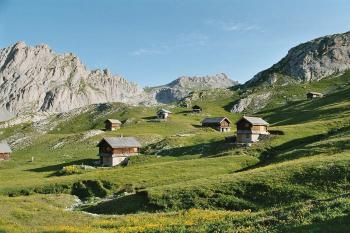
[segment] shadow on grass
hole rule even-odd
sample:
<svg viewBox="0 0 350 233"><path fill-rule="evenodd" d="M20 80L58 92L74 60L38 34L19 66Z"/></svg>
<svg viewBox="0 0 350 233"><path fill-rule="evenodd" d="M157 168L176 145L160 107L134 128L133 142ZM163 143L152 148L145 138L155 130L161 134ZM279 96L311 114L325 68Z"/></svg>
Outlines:
<svg viewBox="0 0 350 233"><path fill-rule="evenodd" d="M194 112L191 110L185 110L178 112L178 114L191 114Z"/></svg>
<svg viewBox="0 0 350 233"><path fill-rule="evenodd" d="M171 156L176 157L192 155L201 155L201 157L205 157L214 156L221 154L221 153L234 148L236 146L235 145L231 143L227 143L223 140L211 142L206 143L202 143L194 145L180 147L176 147L165 149L168 145L161 143L162 142L149 145L147 149L146 147L144 151L147 154L155 154L165 156Z"/></svg>
<svg viewBox="0 0 350 233"><path fill-rule="evenodd" d="M301 226L289 225L278 227L276 232L284 232L307 233L311 232L326 233L332 232L333 233L340 233L349 232L350 226L350 214L347 214L347 215L334 218L330 220L324 221L317 221L317 220L313 223Z"/></svg>
<svg viewBox="0 0 350 233"><path fill-rule="evenodd" d="M99 214L131 214L141 212L155 212L159 209L155 206L150 204L147 196L147 192L143 191L144 192L139 192L135 194L125 196L111 200L105 201L92 206L86 206L81 208L81 210L92 213Z"/></svg>
<svg viewBox="0 0 350 233"><path fill-rule="evenodd" d="M156 116L147 116L149 117L144 117L141 119L148 120L156 120L159 118Z"/></svg>
<svg viewBox="0 0 350 233"><path fill-rule="evenodd" d="M93 166L97 159L81 159L83 160L78 160L65 163L53 165L42 167L31 169L26 170L26 171L37 172L55 172L61 169L66 166L75 165L88 165Z"/></svg>

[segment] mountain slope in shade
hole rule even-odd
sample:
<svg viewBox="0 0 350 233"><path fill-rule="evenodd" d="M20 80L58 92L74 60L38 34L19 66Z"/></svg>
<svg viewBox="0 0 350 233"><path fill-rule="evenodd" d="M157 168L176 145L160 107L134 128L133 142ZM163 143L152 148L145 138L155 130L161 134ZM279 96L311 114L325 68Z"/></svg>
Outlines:
<svg viewBox="0 0 350 233"><path fill-rule="evenodd" d="M246 83L249 85L256 85L260 83L267 83L272 84L278 82L283 83L293 81L301 82L317 80L336 74L341 73L349 69L350 69L350 32L341 34L337 34L318 38L299 45L289 50L288 54L276 64L270 68L261 72L254 76L251 80Z"/></svg>
<svg viewBox="0 0 350 233"><path fill-rule="evenodd" d="M78 57L71 53L65 54L56 54L46 45L39 45L31 47L22 42L19 42L14 45L0 50L0 106L14 113L37 111L62 112L72 109L95 103L116 102L120 102L132 104L138 104L146 99L142 88L135 84L128 81L120 76L113 76L106 70L96 70L90 71L81 63Z"/></svg>

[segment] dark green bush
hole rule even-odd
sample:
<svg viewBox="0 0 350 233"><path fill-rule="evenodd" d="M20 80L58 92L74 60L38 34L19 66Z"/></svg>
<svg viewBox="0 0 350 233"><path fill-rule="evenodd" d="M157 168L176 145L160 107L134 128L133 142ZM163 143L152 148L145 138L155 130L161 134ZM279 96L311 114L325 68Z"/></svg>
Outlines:
<svg viewBox="0 0 350 233"><path fill-rule="evenodd" d="M74 183L72 187L71 194L78 196L81 199L85 200L92 197L101 197L99 198L105 197L109 194L110 190L109 189L107 189L112 187L110 183L107 183L108 188L105 187L103 182L99 180L88 180L84 181L80 181L76 183Z"/></svg>

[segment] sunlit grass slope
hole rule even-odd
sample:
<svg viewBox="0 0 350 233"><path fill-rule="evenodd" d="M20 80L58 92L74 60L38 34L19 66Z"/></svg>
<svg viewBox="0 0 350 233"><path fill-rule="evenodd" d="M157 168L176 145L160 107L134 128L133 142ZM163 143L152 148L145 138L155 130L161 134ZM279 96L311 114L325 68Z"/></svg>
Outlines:
<svg viewBox="0 0 350 233"><path fill-rule="evenodd" d="M208 116L228 116L234 123L241 115L229 113L230 106L242 95L243 87L232 90L219 90L192 102L205 108L202 114L191 114L189 109L176 106L163 106L174 113L169 121L159 122L153 118L158 107L127 106L122 104L109 104L92 106L74 114L63 114L52 117L45 133L28 123L1 130L0 139L26 134L29 143L15 149L11 161L0 162L0 232L196 232L330 232L342 232L349 227L350 123L350 106L349 73L338 77L317 82L273 87L274 95L269 104L262 110L254 115L261 116L270 123L270 130L281 132L248 148L237 148L232 144L225 143L224 138L236 132L222 134L213 130L200 128L201 119ZM65 165L92 165L97 159L97 143L103 136L117 136L121 135L138 137L144 146L142 155L132 159L128 166L111 168L84 170L77 174L63 176L58 173ZM116 118L124 122L122 129L115 132L97 131L104 128L103 121L108 118ZM78 209L107 216L92 216L79 211L66 210L76 202L71 194L78 195L81 199L90 201ZM305 93L311 90L324 92L328 94L324 99L306 100ZM108 216L110 214L128 214L120 216ZM260 92L267 91L262 88L253 91ZM88 136L92 132L99 132L95 135Z"/></svg>

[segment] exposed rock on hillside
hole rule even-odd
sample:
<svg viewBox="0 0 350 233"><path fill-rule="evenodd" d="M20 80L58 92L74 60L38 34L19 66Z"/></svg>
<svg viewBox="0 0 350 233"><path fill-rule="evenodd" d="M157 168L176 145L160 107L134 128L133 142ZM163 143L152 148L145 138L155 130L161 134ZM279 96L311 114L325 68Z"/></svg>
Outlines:
<svg viewBox="0 0 350 233"><path fill-rule="evenodd" d="M24 42L19 42L14 45L0 50L0 106L14 113L18 113L34 111L63 112L72 109L95 103L116 102L121 102L135 104L145 101L150 101L139 86L126 80L119 76L113 76L106 70L87 70L75 55L71 54L56 54L46 45L40 45L33 47L27 46Z"/></svg>
<svg viewBox="0 0 350 233"><path fill-rule="evenodd" d="M252 94L246 97L241 99L232 107L231 112L236 113L240 113L249 109L255 112L265 107L267 104L270 98L271 94L271 92L265 92L267 93L257 94Z"/></svg>
<svg viewBox="0 0 350 233"><path fill-rule="evenodd" d="M161 103L168 103L181 100L187 96L188 96L190 92L195 91L208 89L221 88L228 88L234 86L239 82L231 80L226 74L222 73L211 76L197 77L198 76L191 77L185 76L181 77L166 85L157 87L151 89L151 92L154 96L157 101Z"/></svg>
<svg viewBox="0 0 350 233"><path fill-rule="evenodd" d="M314 80L318 80L331 75L343 72L350 69L350 32L342 34L338 34L322 37L302 44L290 49L286 57L285 57L279 62L268 69L257 74L252 80L248 81L248 84L254 84L262 82L270 83L271 84L279 81L278 77L282 75L288 76L293 80L300 82ZM281 81L285 82L286 80Z"/></svg>

